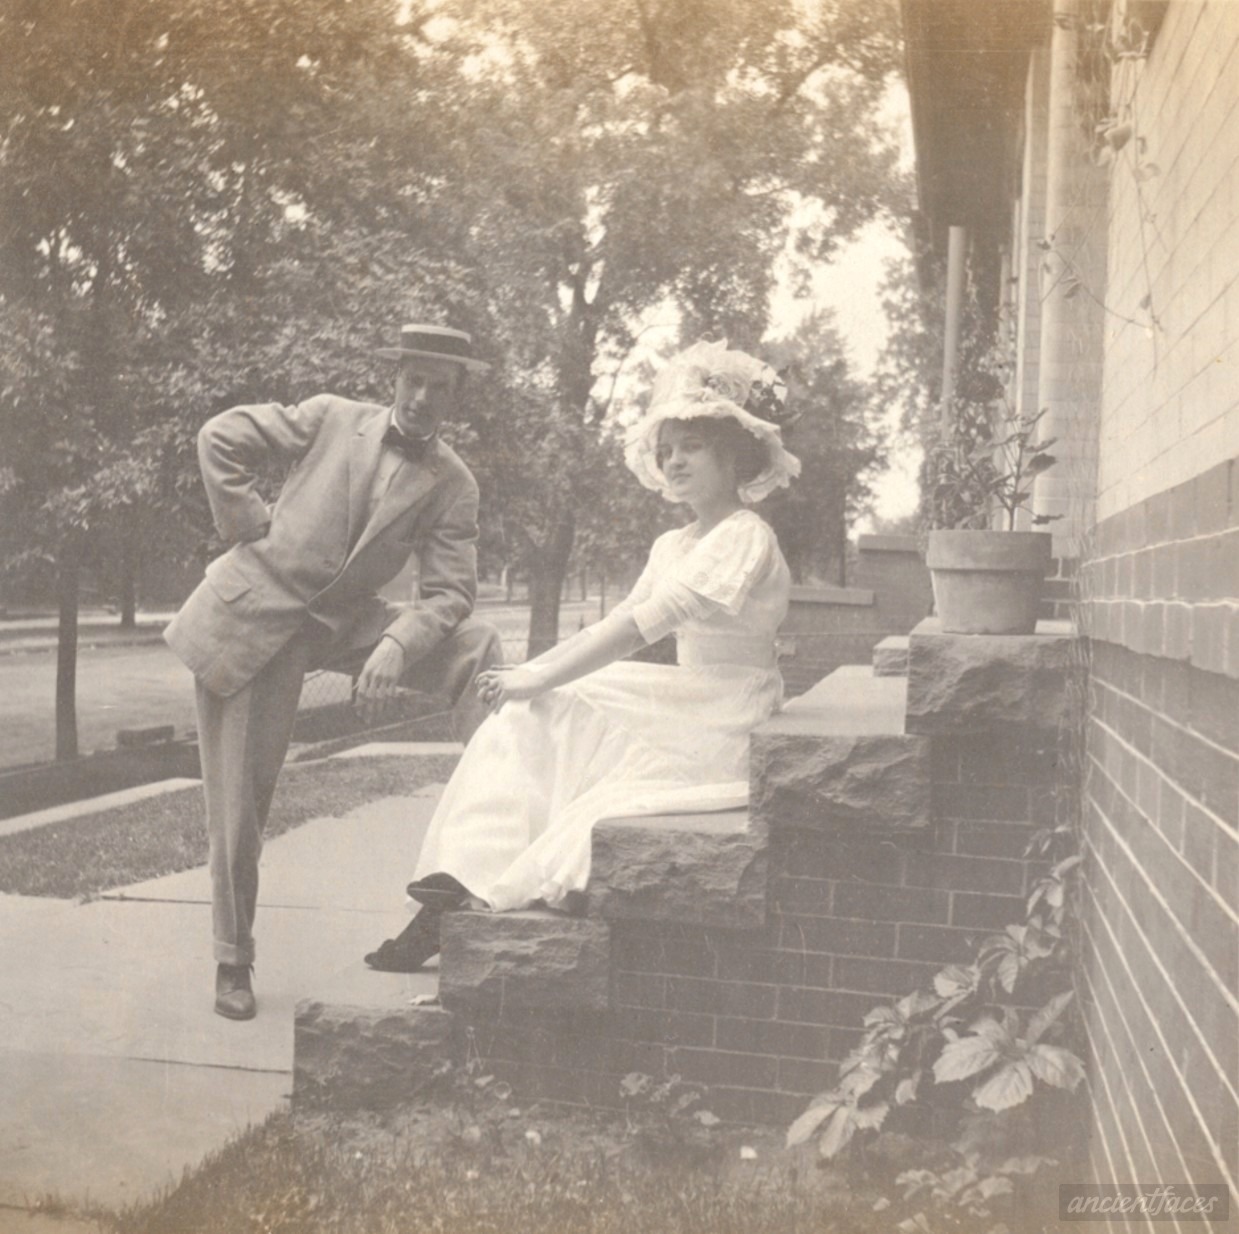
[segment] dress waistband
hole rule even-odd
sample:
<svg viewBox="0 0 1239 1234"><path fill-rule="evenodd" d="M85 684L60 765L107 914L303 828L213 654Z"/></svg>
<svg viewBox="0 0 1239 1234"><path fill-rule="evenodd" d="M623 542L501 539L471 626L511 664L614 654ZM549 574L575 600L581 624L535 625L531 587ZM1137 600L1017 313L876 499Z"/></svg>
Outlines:
<svg viewBox="0 0 1239 1234"><path fill-rule="evenodd" d="M685 666L732 665L765 669L777 668L775 640L765 635L694 632L680 632L677 638L678 663Z"/></svg>

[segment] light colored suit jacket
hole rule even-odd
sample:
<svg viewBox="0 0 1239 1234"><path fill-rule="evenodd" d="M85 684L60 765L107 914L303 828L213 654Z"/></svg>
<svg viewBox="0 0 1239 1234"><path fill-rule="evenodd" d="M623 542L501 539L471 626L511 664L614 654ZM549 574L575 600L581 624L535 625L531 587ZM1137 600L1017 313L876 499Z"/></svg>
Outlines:
<svg viewBox="0 0 1239 1234"><path fill-rule="evenodd" d="M387 633L404 647L406 665L423 657L472 611L476 595L477 484L467 467L451 449L437 440L418 463L402 460L372 514L371 489L391 409L322 394L296 406L240 405L209 420L198 436L199 461L216 528L231 548L207 567L206 576L165 631L165 640L208 690L226 696L242 688L305 623L308 615L326 628L326 662L371 645ZM418 594L409 605L393 605L376 593L399 572L413 554L419 561ZM257 493L257 476L273 463L292 465L276 503L270 509Z"/></svg>

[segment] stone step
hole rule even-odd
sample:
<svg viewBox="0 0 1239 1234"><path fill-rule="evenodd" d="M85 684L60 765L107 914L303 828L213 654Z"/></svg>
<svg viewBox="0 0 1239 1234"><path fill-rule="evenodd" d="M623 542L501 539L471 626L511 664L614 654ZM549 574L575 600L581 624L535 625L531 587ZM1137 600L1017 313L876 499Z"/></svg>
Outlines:
<svg viewBox="0 0 1239 1234"><path fill-rule="evenodd" d="M913 830L928 826L930 811L928 741L904 735L905 679L878 675L871 666L838 668L754 733L751 765L753 809L741 811L604 820L593 828L589 914L608 920L658 921L736 929L759 929L766 921L766 851L771 825L821 828L860 825L868 829Z"/></svg>
<svg viewBox="0 0 1239 1234"><path fill-rule="evenodd" d="M452 1016L437 1005L427 1005L437 991L437 971L432 968L414 975L377 973L358 963L324 980L316 997L299 1001L295 1009L294 1032L293 1096L298 1105L329 1104L334 1108L382 1108L410 1099L429 1082L442 1062L457 1055Z"/></svg>
<svg viewBox="0 0 1239 1234"><path fill-rule="evenodd" d="M589 914L608 920L659 921L738 929L760 928L766 920L766 832L751 828L747 810L604 820L593 828L589 905Z"/></svg>
<svg viewBox="0 0 1239 1234"><path fill-rule="evenodd" d="M839 668L753 734L751 756L752 793L749 809L602 821L595 827L587 916L532 910L503 913L460 911L444 915L438 986L441 1007L414 1006L411 992L433 974L408 978L354 971L297 1007L294 1092L300 1102L322 1095L336 1104L382 1105L425 1084L435 1061L460 1055L462 1025L500 1023L507 1014L582 1017L606 1024L611 1004L611 922L656 922L738 930L759 928L766 920L766 850L771 827L862 828L867 833L927 827L930 808L928 738L904 735L907 680L876 675L870 666Z"/></svg>
<svg viewBox="0 0 1239 1234"><path fill-rule="evenodd" d="M873 671L876 676L885 677L891 676L906 677L908 672L909 635L892 635L882 640L875 646L873 654Z"/></svg>
<svg viewBox="0 0 1239 1234"><path fill-rule="evenodd" d="M928 828L931 818L929 739L904 733L908 681L900 677L876 675L872 666L848 666L835 671L754 733L751 745L751 813L754 830L768 832L772 827L809 829L907 832Z"/></svg>
<svg viewBox="0 0 1239 1234"><path fill-rule="evenodd" d="M605 921L542 910L506 912L458 911L443 915L439 994L447 1010L478 1011L502 1007L521 1009L605 1010L609 1003L610 967L610 931Z"/></svg>

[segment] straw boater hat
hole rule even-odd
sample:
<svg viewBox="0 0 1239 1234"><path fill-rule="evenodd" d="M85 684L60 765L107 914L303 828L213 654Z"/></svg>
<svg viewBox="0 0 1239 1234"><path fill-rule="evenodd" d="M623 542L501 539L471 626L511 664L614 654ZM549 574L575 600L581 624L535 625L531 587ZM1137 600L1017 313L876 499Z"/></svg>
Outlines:
<svg viewBox="0 0 1239 1234"><path fill-rule="evenodd" d="M464 331L447 327L421 323L402 325L399 346L379 348L376 354L387 359L400 359L406 357L423 357L451 360L459 363L469 371L484 372L490 368L489 364L475 358L472 353L472 336Z"/></svg>
<svg viewBox="0 0 1239 1234"><path fill-rule="evenodd" d="M676 500L656 458L660 425L666 420L705 417L731 417L766 446L767 463L757 477L739 487L741 501L754 504L801 473L800 461L783 447L781 428L795 419L785 411L787 387L772 367L744 352L727 349L726 342L699 342L669 361L654 380L649 406L644 416L626 432L625 461L644 486L659 492L669 500Z"/></svg>

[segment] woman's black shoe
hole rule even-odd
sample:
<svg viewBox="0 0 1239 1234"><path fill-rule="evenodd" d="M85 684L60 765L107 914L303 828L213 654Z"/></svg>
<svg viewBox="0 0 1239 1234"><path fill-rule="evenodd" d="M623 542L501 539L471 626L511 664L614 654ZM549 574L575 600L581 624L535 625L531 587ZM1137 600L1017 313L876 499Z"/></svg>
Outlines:
<svg viewBox="0 0 1239 1234"><path fill-rule="evenodd" d="M427 907L443 911L449 911L461 907L471 894L459 881L449 874L441 872L436 872L407 885L407 893L411 898Z"/></svg>
<svg viewBox="0 0 1239 1234"><path fill-rule="evenodd" d="M423 908L396 938L385 940L376 951L367 954L364 958L366 964L374 970L389 972L412 973L420 971L426 962L440 951L440 912Z"/></svg>

